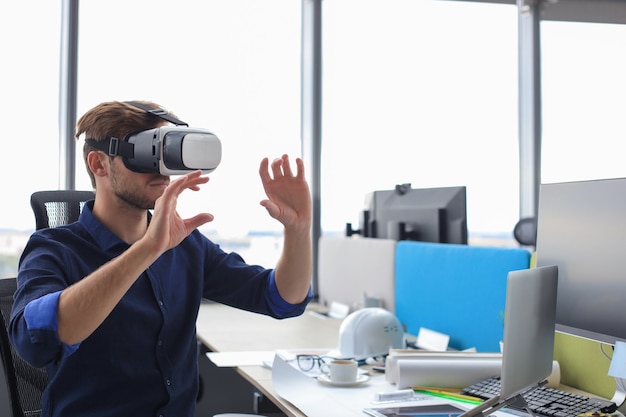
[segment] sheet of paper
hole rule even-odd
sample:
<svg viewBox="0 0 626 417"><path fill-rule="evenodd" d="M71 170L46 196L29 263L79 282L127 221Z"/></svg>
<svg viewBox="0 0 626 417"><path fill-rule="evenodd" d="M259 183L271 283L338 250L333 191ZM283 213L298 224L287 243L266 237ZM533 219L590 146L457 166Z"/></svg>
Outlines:
<svg viewBox="0 0 626 417"><path fill-rule="evenodd" d="M207 352L206 355L213 363L219 367L230 367L253 366L263 366L264 362L273 361L275 351L246 351L244 352Z"/></svg>
<svg viewBox="0 0 626 417"><path fill-rule="evenodd" d="M395 388L386 382L383 375L371 376L367 382L361 385L345 387L322 384L315 378L310 377L300 371L279 355L275 356L272 369L272 384L277 394L294 405L309 417L364 417L363 409L374 406L383 406L374 401L378 392L385 391L395 391Z"/></svg>

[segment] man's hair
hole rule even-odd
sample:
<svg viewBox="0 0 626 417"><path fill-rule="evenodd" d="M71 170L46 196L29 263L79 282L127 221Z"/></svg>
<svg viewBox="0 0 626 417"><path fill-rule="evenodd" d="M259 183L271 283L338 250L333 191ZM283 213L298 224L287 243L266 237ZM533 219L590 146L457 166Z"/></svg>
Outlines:
<svg viewBox="0 0 626 417"><path fill-rule="evenodd" d="M101 103L88 111L77 121L75 138L78 140L82 133L87 138L99 141L114 137L122 140L129 134L162 126L167 123L162 119L143 110L124 102L114 101ZM83 146L83 157L92 185L95 190L95 178L88 165L87 156L92 151L97 151L97 149L85 143ZM143 104L153 109L159 109L162 107L153 102L136 100L135 102ZM173 113L167 112L172 116L176 117Z"/></svg>

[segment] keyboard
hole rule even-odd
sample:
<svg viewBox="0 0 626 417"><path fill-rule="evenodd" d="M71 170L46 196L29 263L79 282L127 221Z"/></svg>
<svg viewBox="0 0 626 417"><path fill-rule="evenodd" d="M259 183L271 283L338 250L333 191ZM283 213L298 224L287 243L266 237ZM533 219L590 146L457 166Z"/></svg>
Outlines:
<svg viewBox="0 0 626 417"><path fill-rule="evenodd" d="M550 417L568 417L584 415L586 413L611 413L617 410L617 405L613 402L598 398L589 397L543 386L534 389L523 395L524 398L528 404L528 408L538 415ZM485 400L495 397L500 393L500 377L492 377L464 388L462 391L463 394L476 397ZM511 404L507 408L526 412L524 408Z"/></svg>

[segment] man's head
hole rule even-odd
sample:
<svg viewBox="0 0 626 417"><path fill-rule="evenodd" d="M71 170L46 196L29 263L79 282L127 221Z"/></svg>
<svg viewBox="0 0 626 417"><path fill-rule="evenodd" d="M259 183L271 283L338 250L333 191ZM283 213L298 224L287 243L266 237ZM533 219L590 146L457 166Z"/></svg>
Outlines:
<svg viewBox="0 0 626 417"><path fill-rule="evenodd" d="M125 102L113 101L99 104L84 114L77 123L76 136L76 140L84 133L85 137L98 141L102 141L113 137L122 140L130 133L156 128L168 124L165 120L155 115ZM89 153L98 150L86 142L83 146L83 156L90 179L94 188L96 187L94 174L89 167L88 160ZM158 109L162 108L158 104L147 101L135 101L153 109ZM167 113L175 117L172 113Z"/></svg>

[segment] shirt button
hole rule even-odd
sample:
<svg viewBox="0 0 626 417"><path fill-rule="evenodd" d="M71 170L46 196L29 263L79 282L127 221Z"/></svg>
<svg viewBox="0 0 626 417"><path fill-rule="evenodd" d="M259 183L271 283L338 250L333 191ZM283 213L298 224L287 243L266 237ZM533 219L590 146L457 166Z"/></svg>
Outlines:
<svg viewBox="0 0 626 417"><path fill-rule="evenodd" d="M166 383L169 387L171 384L171 380L167 379L166 382Z"/></svg>
<svg viewBox="0 0 626 417"><path fill-rule="evenodd" d="M162 340L158 340L157 344L158 344L159 347L162 346L163 343Z"/></svg>
<svg viewBox="0 0 626 417"><path fill-rule="evenodd" d="M161 308L164 304L162 300L159 300L158 302L160 307L161 305Z"/></svg>

